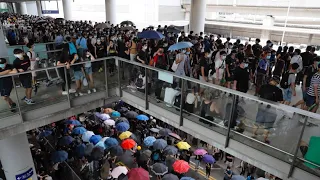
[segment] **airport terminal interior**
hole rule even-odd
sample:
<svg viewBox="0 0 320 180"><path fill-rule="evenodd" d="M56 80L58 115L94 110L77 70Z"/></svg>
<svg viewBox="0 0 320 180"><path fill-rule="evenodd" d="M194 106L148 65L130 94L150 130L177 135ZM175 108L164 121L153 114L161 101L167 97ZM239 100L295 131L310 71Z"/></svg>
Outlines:
<svg viewBox="0 0 320 180"><path fill-rule="evenodd" d="M0 180L222 180L320 180L320 112L319 108L320 86L320 1L300 0L97 0L2 0L0 7Z"/></svg>

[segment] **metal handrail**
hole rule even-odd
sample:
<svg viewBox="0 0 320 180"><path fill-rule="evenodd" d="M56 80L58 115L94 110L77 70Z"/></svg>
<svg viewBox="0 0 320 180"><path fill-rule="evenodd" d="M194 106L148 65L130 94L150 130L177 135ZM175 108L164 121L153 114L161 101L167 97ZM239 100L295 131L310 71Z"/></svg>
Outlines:
<svg viewBox="0 0 320 180"><path fill-rule="evenodd" d="M42 43L35 43L35 45L39 44L43 45L47 45L56 44L53 40L52 42ZM24 44L18 45L17 43L17 45L9 46L7 44L7 47L13 48L11 47L16 47L27 46Z"/></svg>
<svg viewBox="0 0 320 180"><path fill-rule="evenodd" d="M50 53L59 52L63 50L61 49L57 49L53 50L41 51L35 51L35 53ZM12 56L10 56L4 56L1 58L8 58Z"/></svg>

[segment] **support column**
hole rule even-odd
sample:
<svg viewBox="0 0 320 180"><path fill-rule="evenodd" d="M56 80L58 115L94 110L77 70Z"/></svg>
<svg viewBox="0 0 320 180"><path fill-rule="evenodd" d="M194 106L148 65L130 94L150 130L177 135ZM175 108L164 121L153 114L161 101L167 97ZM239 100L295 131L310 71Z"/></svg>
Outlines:
<svg viewBox="0 0 320 180"><path fill-rule="evenodd" d="M24 15L25 14L27 14L27 7L26 2L18 2L20 3L15 3L15 5L16 13Z"/></svg>
<svg viewBox="0 0 320 180"><path fill-rule="evenodd" d="M5 38L5 36L3 32L3 28L1 24L0 26L0 57L7 57L8 55L7 45L6 44L4 40Z"/></svg>
<svg viewBox="0 0 320 180"><path fill-rule="evenodd" d="M275 20L273 16L266 16L263 20L263 27L268 28L269 28L274 26L274 22ZM268 40L270 40L271 36L271 31L266 29L262 29L264 30L261 30L261 36L260 38L263 43L267 41Z"/></svg>
<svg viewBox="0 0 320 180"><path fill-rule="evenodd" d="M194 31L195 34L199 34L200 32L204 32L205 23L206 7L206 0L192 0L191 3L191 8L190 25L190 31Z"/></svg>
<svg viewBox="0 0 320 180"><path fill-rule="evenodd" d="M36 1L37 10L39 18L40 17L44 16L42 14L41 1Z"/></svg>
<svg viewBox="0 0 320 180"><path fill-rule="evenodd" d="M64 17L65 20L72 20L72 0L62 0L63 7Z"/></svg>
<svg viewBox="0 0 320 180"><path fill-rule="evenodd" d="M106 17L106 21L110 21L111 24L115 24L117 23L116 14L116 0L105 0L105 7Z"/></svg>
<svg viewBox="0 0 320 180"><path fill-rule="evenodd" d="M308 45L311 45L312 44L313 34L309 34L308 43Z"/></svg>
<svg viewBox="0 0 320 180"><path fill-rule="evenodd" d="M0 140L0 158L4 171L6 178L11 180L18 179L30 179L28 178L35 180L38 178L37 177L29 145L29 144L26 133L22 133L17 135L6 138L7 139Z"/></svg>

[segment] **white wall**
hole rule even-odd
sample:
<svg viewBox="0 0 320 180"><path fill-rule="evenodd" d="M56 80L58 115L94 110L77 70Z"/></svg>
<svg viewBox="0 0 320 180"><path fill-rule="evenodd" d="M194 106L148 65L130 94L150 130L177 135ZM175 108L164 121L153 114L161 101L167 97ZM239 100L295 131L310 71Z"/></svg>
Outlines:
<svg viewBox="0 0 320 180"><path fill-rule="evenodd" d="M30 2L26 2L27 9L28 15L38 15L36 3L35 1L28 1Z"/></svg>

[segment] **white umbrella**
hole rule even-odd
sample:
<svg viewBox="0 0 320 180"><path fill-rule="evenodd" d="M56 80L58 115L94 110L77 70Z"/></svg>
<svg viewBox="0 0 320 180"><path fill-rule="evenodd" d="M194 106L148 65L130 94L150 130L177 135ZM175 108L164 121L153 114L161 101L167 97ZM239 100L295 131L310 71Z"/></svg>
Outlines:
<svg viewBox="0 0 320 180"><path fill-rule="evenodd" d="M259 177L261 178L256 179L259 180L270 180L265 178Z"/></svg>
<svg viewBox="0 0 320 180"><path fill-rule="evenodd" d="M112 170L111 176L114 178L117 178L122 174L126 175L128 172L127 168L124 166L119 166L115 168Z"/></svg>
<svg viewBox="0 0 320 180"><path fill-rule="evenodd" d="M115 126L115 121L111 119L107 119L109 120L105 120L103 123L108 126Z"/></svg>
<svg viewBox="0 0 320 180"><path fill-rule="evenodd" d="M99 118L104 121L110 119L110 118L109 114L103 113L95 113L95 115Z"/></svg>
<svg viewBox="0 0 320 180"><path fill-rule="evenodd" d="M96 135L91 131L86 131L82 136L82 140L85 142L89 142L90 138L94 135Z"/></svg>

